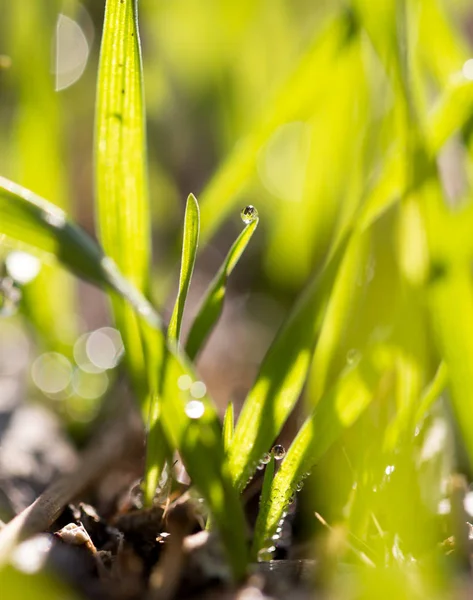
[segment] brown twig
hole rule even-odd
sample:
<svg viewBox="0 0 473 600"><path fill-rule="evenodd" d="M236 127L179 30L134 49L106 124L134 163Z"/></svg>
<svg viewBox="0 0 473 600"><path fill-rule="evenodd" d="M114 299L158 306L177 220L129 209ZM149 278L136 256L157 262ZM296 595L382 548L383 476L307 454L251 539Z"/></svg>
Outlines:
<svg viewBox="0 0 473 600"><path fill-rule="evenodd" d="M17 544L32 535L46 530L57 518L65 506L96 481L105 470L124 456L131 442L137 431L137 419L127 414L107 430L99 432L85 451L76 469L63 476L51 485L28 507L14 518L0 530L0 566L8 561L12 550Z"/></svg>

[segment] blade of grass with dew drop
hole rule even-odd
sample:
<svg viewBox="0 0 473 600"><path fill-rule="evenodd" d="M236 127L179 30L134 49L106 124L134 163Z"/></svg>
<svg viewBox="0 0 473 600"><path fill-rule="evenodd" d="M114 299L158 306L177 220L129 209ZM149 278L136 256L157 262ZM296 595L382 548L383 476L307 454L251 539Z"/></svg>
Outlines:
<svg viewBox="0 0 473 600"><path fill-rule="evenodd" d="M344 429L350 427L358 418L374 398L380 379L379 373L371 354L362 357L359 363L353 367L346 369L331 390L325 394L313 412L306 420L292 443L273 480L268 501L261 506L255 527L252 555L254 559L265 544L265 541L273 535L292 494L305 473L309 472L321 457L340 435Z"/></svg>
<svg viewBox="0 0 473 600"><path fill-rule="evenodd" d="M191 366L185 357L176 352L175 348L168 348L160 317L140 292L124 278L113 262L104 255L100 247L83 231L65 218L64 212L48 202L22 187L0 177L0 234L27 243L29 248L53 257L74 273L94 283L112 290L132 307L140 323L149 359L150 390L155 394L162 390L162 401L153 405L159 406L166 437L179 450L194 483L207 501L214 522L220 531L235 577L241 577L246 567L247 556L245 534L245 520L238 496L232 485L226 471L220 424L215 408L207 395L200 399L204 407L205 418L202 422L202 428L185 410L189 400L178 388L177 381L181 375L187 375L196 380ZM163 383L158 387L161 373ZM192 436L186 435L192 429Z"/></svg>
<svg viewBox="0 0 473 600"><path fill-rule="evenodd" d="M186 352L190 359L194 360L203 346L210 333L220 317L223 308L225 297L227 280L241 257L258 225L259 219L257 218L248 224L240 234L232 246L216 276L209 286L205 297L191 327L186 344Z"/></svg>
<svg viewBox="0 0 473 600"><path fill-rule="evenodd" d="M193 272L197 251L200 225L199 208L197 201L194 195L190 194L187 199L184 223L183 244L182 248L180 276L178 293L168 328L168 339L173 342L179 345L180 334L185 304Z"/></svg>
<svg viewBox="0 0 473 600"><path fill-rule="evenodd" d="M226 409L223 422L223 429L222 434L224 447L226 454L230 447L234 432L234 407L233 402L229 402Z"/></svg>
<svg viewBox="0 0 473 600"><path fill-rule="evenodd" d="M143 293L147 291L150 256L150 220L147 194L145 129L141 55L137 17L137 0L107 0L106 4L97 85L95 156L97 222L101 241L105 251L116 263L123 274ZM144 411L147 411L147 398L145 357L137 318L133 311L115 296L112 300L114 316L124 341L125 358L133 385Z"/></svg>
<svg viewBox="0 0 473 600"><path fill-rule="evenodd" d="M251 474L251 463L258 460L275 438L301 391L310 361L310 354L323 318L319 311L322 304L326 304L330 292L319 281L311 284L305 294L305 298L295 309L275 340L263 362L258 377L246 400L237 424L229 456L230 468L234 482L240 490ZM404 171L396 153L384 167L379 184L375 185L365 202L336 242L332 251L332 269L330 273L322 276L326 284L332 285L344 251L339 248L345 247L355 221L357 229L366 229L390 207L399 200L403 187ZM443 117L436 120L429 119L427 129L431 133L433 142L427 147L431 154L441 149L435 144L443 144L455 130L444 127L439 135L435 134L439 123L443 123ZM452 97L446 96L439 109L440 115L449 114L453 106ZM311 336L307 322L313 327ZM464 113L465 121L468 115Z"/></svg>
<svg viewBox="0 0 473 600"><path fill-rule="evenodd" d="M278 434L301 393L310 363L314 344L320 328L336 274L346 247L346 239L319 275L315 277L300 298L290 315L277 334L263 361L256 379L246 399L237 422L229 454L229 465L233 480L238 490L242 490L249 477L253 475L254 468L262 455L270 446Z"/></svg>

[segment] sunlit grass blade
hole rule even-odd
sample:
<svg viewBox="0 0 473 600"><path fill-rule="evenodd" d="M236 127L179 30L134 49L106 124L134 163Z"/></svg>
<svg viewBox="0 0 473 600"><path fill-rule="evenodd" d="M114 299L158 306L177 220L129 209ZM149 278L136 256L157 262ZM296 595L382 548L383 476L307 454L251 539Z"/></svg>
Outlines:
<svg viewBox="0 0 473 600"><path fill-rule="evenodd" d="M310 363L313 349L325 312L335 278L346 247L346 240L319 275L313 280L296 305L287 321L281 328L264 359L257 377L245 401L236 426L229 454L229 465L233 480L240 492L252 473L253 465L258 463L262 455L270 446L278 434L301 393Z"/></svg>
<svg viewBox="0 0 473 600"><path fill-rule="evenodd" d="M185 215L181 264L178 293L168 328L168 339L179 345L180 334L185 304L193 272L196 257L199 238L200 221L199 214L199 207L196 199L194 195L190 194L187 200Z"/></svg>
<svg viewBox="0 0 473 600"><path fill-rule="evenodd" d="M147 167L141 57L137 19L137 0L107 0L101 48L97 92L95 151L96 155L96 180L98 225L103 246L106 253L114 259L124 275L141 291L146 290L149 272L150 250L150 222L147 191L146 171Z"/></svg>
<svg viewBox="0 0 473 600"><path fill-rule="evenodd" d="M223 429L222 433L225 452L229 452L228 451L230 447L234 432L234 407L233 402L229 402L226 409L223 422Z"/></svg>
<svg viewBox="0 0 473 600"><path fill-rule="evenodd" d="M181 454L194 483L207 501L215 524L221 533L235 576L241 577L246 565L245 519L238 496L226 474L220 423L214 406L207 396L197 401L193 413L187 404L193 399L185 396L176 383L181 375L187 375L195 381L196 377L186 358L177 354L174 348L167 348L160 317L139 291L123 277L112 261L104 255L101 249L87 234L67 220L63 211L27 190L0 177L0 232L15 240L27 243L30 249L38 251L56 259L73 272L101 286L114 290L133 309L144 337L148 361L149 387L153 395L154 407L159 406L166 437ZM196 418L200 409L200 401L204 405L204 418ZM156 397L162 391L162 398Z"/></svg>
<svg viewBox="0 0 473 600"><path fill-rule="evenodd" d="M265 540L270 539L274 533L281 517L304 474L310 471L320 458L337 439L343 431L354 423L374 398L380 375L371 357L366 356L355 366L346 370L329 392L324 395L317 407L301 428L291 445L272 483L268 501L261 505L255 529L252 553L254 559L257 555L258 551L265 547Z"/></svg>
<svg viewBox="0 0 473 600"><path fill-rule="evenodd" d="M356 232L351 237L336 279L319 337L312 362L308 382L308 396L313 404L316 403L327 386L332 361L342 335L348 324L353 307L357 299L363 292L363 286L359 284L361 266L366 256L366 247L370 237Z"/></svg>
<svg viewBox="0 0 473 600"><path fill-rule="evenodd" d="M107 255L114 259L122 273L142 292L147 292L150 256L150 221L147 192L145 127L141 56L137 18L137 0L107 0L102 38L97 89L95 149L95 161L97 222L102 244ZM123 338L126 351L125 358L133 385L144 411L147 399L145 358L136 315L117 298L112 298L114 317Z"/></svg>
<svg viewBox="0 0 473 600"><path fill-rule="evenodd" d="M135 311L157 327L161 326L161 319L141 293L123 277L113 261L105 255L100 247L79 227L66 218L66 214L56 206L30 191L0 176L0 233L14 242L20 242L23 247L45 259L58 261L66 268L80 277L114 292L126 300Z"/></svg>
<svg viewBox="0 0 473 600"><path fill-rule="evenodd" d="M191 327L186 344L186 354L194 361L209 335L219 318L222 311L225 298L227 280L246 248L258 224L259 219L257 217L253 222L249 223L241 233L231 248L216 276L209 286L205 297Z"/></svg>
<svg viewBox="0 0 473 600"><path fill-rule="evenodd" d="M0 176L0 232L13 240L21 242L28 250L39 252L46 257L55 258L67 268L84 279L100 284L109 283L107 273L104 269L103 261L105 256L100 248L91 240L87 234L67 220L64 211L30 191Z"/></svg>

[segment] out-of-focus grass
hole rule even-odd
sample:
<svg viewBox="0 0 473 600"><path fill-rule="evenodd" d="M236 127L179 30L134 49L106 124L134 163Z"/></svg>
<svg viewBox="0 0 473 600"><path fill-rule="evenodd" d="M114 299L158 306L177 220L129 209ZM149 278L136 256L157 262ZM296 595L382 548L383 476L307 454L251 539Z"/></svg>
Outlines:
<svg viewBox="0 0 473 600"><path fill-rule="evenodd" d="M267 547L290 498L305 476L306 525L315 535L321 565L318 583L339 598L376 598L380 588L387 598L441 597L451 586L451 573L439 544L458 528L452 511L446 515L453 473L460 468L470 477L473 458L470 391L473 369L471 276L473 63L467 61L472 51L467 24L473 11L464 0L397 0L312 3L308 1L213 2L205 7L195 0L160 3L143 0L140 6L150 163L150 211L147 206L142 102L137 39L126 37L129 63L119 53L107 64L102 55L97 146L99 225L104 248L139 291L164 301L175 267L180 208L178 201L194 190L201 201L202 243L209 243L219 227L234 240L227 218L250 201L261 214L259 251L243 264L257 281L258 292L281 297L303 291L269 349L234 427L232 402L221 432L212 403L203 397L204 419L186 417L189 391L175 387L177 378L192 372L185 357L165 348L162 336L139 324L135 311L116 302L115 315L125 341L129 370L146 413L152 402L153 440L167 439L160 449L149 445L157 467L147 501L170 449L178 448L194 482L215 512L211 522L220 527L228 548L238 526L240 549L231 552L235 573L244 570L243 518L231 482L241 492L265 451L269 451L300 396L304 395L305 421L274 476L267 466L253 548L254 557ZM69 116L70 140L82 139L82 129L91 129L95 53L81 80L60 96L53 92L44 65L33 68L17 48L35 27L47 42L55 17L11 8L11 36L0 54L12 54L12 66L0 74L7 84L0 98L0 124L12 141L0 143L1 171L54 201L64 202L65 190L80 185L81 194L90 195L91 153L70 151L76 165L60 160L64 133L57 119L63 109ZM193 360L220 313L228 275L257 224L241 233L216 278L188 337L187 348ZM8 190L0 194L4 233L54 252L58 248L47 225L36 242L29 236L36 217L20 203L13 208ZM24 307L39 333L47 338L48 318L72 314L69 300L48 295ZM75 256L66 243L66 263L81 274L101 278L104 272L91 273L82 249ZM183 279L171 336L178 340L188 281ZM149 233L156 242L155 276L148 287ZM101 30L100 3L88 3L92 23ZM105 34L103 51L120 49ZM452 445L452 418L462 438ZM104 101L109 93L120 100L118 108ZM321 533L316 510L330 525ZM116 9L131 11L135 4L128 0ZM368 558L359 567L359 551ZM121 29L106 27L111 37Z"/></svg>

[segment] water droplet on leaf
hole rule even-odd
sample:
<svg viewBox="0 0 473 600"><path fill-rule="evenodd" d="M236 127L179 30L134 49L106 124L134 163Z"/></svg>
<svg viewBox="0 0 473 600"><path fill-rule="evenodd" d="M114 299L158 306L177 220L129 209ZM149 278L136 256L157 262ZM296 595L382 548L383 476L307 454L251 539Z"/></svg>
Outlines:
<svg viewBox="0 0 473 600"><path fill-rule="evenodd" d="M264 562L271 561L273 557L273 552L277 549L273 546L269 546L271 547L263 548L258 551L257 558L258 562Z"/></svg>
<svg viewBox="0 0 473 600"><path fill-rule="evenodd" d="M264 453L262 457L260 462L265 465L269 463L271 459L271 457L270 453L266 453L268 452Z"/></svg>
<svg viewBox="0 0 473 600"><path fill-rule="evenodd" d="M243 221L245 224L249 224L256 220L258 217L258 213L257 209L253 206L251 205L247 205L241 212L241 217Z"/></svg>
<svg viewBox="0 0 473 600"><path fill-rule="evenodd" d="M276 461L277 460L281 460L285 457L286 453L284 446L277 444L279 445L275 445L272 449L272 453Z"/></svg>
<svg viewBox="0 0 473 600"><path fill-rule="evenodd" d="M351 348L347 353L347 363L350 365L356 365L359 361L361 357L361 356L360 352L355 348Z"/></svg>

